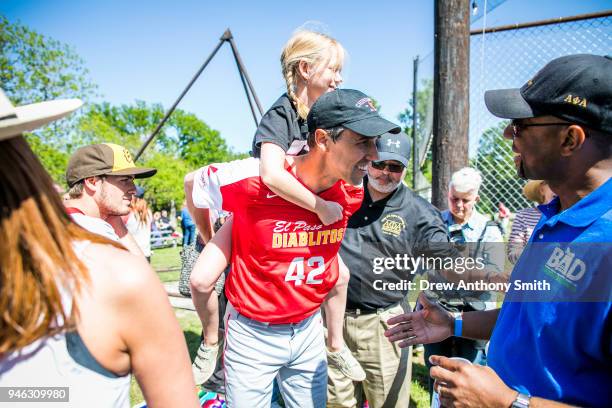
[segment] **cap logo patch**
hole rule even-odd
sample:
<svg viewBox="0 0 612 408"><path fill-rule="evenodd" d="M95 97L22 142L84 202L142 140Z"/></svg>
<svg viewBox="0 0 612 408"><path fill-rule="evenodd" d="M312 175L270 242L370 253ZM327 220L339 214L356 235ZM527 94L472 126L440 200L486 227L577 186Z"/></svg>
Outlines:
<svg viewBox="0 0 612 408"><path fill-rule="evenodd" d="M370 109L373 112L377 112L377 111L371 99L369 98L363 98L359 100L358 100L355 106L360 108L361 107L365 105L367 105Z"/></svg>
<svg viewBox="0 0 612 408"><path fill-rule="evenodd" d="M119 171L136 167L133 161L131 153L125 148L121 146L114 144L109 143L105 143L105 145L111 148L113 152L113 166L112 171Z"/></svg>
<svg viewBox="0 0 612 408"><path fill-rule="evenodd" d="M564 102L579 106L586 108L587 106L587 102L586 98L582 98L579 96L573 96L569 94L564 98Z"/></svg>
<svg viewBox="0 0 612 408"><path fill-rule="evenodd" d="M123 155L126 162L132 166L134 166L133 158L132 157L130 152L125 148L123 148Z"/></svg>
<svg viewBox="0 0 612 408"><path fill-rule="evenodd" d="M395 145L396 149L400 149L399 148L401 144L401 143L399 139L395 141L388 139L387 142L387 146Z"/></svg>

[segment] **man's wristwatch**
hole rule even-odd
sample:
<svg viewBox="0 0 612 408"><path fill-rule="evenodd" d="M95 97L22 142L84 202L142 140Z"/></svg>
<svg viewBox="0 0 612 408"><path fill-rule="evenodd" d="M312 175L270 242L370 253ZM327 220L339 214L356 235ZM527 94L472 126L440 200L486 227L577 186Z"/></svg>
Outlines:
<svg viewBox="0 0 612 408"><path fill-rule="evenodd" d="M511 408L529 408L530 406L530 399L531 397L527 395L522 393L518 393L518 394L511 406Z"/></svg>

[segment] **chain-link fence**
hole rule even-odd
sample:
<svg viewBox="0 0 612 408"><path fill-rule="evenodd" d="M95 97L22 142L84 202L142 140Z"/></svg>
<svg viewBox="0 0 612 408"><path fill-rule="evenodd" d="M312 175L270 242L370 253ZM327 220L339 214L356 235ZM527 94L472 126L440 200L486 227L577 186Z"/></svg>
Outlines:
<svg viewBox="0 0 612 408"><path fill-rule="evenodd" d="M489 89L515 88L521 86L549 61L560 56L578 53L588 53L604 55L612 53L612 16L528 27L483 34L472 34L470 44L470 111L469 156L472 164L482 172L484 181L480 193L482 201L479 207L482 211L492 212L501 201L514 212L530 205L520 192L525 182L517 178L511 150L511 142L503 139L502 131L507 123L495 117L488 112L484 103L484 92Z"/></svg>
<svg viewBox="0 0 612 408"><path fill-rule="evenodd" d="M560 56L577 53L612 54L612 16L608 13L603 16L571 21L562 21L551 24L526 24L510 29L485 33L472 33L470 44L470 96L469 149L470 165L477 167L482 173L484 181L481 188L479 210L485 213L495 213L499 202L503 203L513 212L531 205L522 195L522 188L525 182L517 178L511 148L511 142L502 138L502 131L507 122L495 117L489 113L484 104L484 91L491 89L516 88L521 86L549 61ZM418 61L417 102L417 137L421 158L427 157L431 149L432 118L433 94L433 53ZM416 188L422 191L426 190L428 185L422 176Z"/></svg>

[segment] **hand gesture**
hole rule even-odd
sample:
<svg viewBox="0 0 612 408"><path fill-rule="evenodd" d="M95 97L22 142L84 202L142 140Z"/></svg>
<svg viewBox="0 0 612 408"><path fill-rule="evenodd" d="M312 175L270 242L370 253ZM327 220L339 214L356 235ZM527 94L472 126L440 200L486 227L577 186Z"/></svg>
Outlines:
<svg viewBox="0 0 612 408"><path fill-rule="evenodd" d="M496 373L489 367L474 365L442 356L434 355L430 357L430 362L435 365L430 369L430 376L435 380L434 388L438 393L442 407L472 407L476 408L489 407L495 407L504 408L509 407L517 396L517 392L506 386Z"/></svg>
<svg viewBox="0 0 612 408"><path fill-rule="evenodd" d="M322 199L318 201L321 204L317 206L316 213L319 218L324 225L329 225L342 220L343 216L343 207L336 202L332 201L327 201Z"/></svg>
<svg viewBox="0 0 612 408"><path fill-rule="evenodd" d="M423 307L419 310L403 314L389 319L387 323L394 326L384 332L391 342L402 340L398 345L402 348L417 344L426 344L439 342L451 336L454 320L451 314L436 303L431 302L421 291L417 302Z"/></svg>

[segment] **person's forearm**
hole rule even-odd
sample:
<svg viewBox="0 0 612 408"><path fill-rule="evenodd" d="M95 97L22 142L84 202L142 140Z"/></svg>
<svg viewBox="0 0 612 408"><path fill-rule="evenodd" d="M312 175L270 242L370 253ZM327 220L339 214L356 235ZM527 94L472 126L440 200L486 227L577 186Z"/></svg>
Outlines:
<svg viewBox="0 0 612 408"><path fill-rule="evenodd" d="M208 243L214 235L214 227L211 221L210 216L210 212L208 209L204 209L194 208L192 215L193 220L201 237L204 244Z"/></svg>
<svg viewBox="0 0 612 408"><path fill-rule="evenodd" d="M482 311L465 312L462 316L463 322L462 333L461 337L473 339L480 339L487 340L491 337L500 309L496 309L492 310Z"/></svg>
<svg viewBox="0 0 612 408"><path fill-rule="evenodd" d="M272 172L265 173L265 170L262 174L262 181L276 194L282 198L309 211L317 212L318 206L321 199L310 191L287 172L286 171Z"/></svg>
<svg viewBox="0 0 612 408"><path fill-rule="evenodd" d="M194 178L195 171L185 176L184 185L185 196L187 208L196 226L204 244L208 243L214 234L213 229L213 225L210 219L210 213L208 209L202 209L196 208L192 197Z"/></svg>

